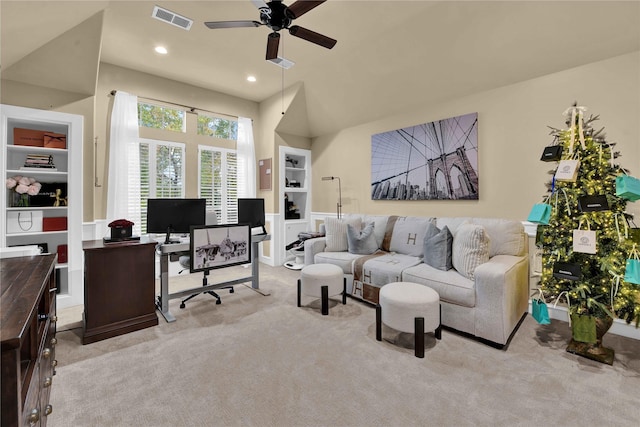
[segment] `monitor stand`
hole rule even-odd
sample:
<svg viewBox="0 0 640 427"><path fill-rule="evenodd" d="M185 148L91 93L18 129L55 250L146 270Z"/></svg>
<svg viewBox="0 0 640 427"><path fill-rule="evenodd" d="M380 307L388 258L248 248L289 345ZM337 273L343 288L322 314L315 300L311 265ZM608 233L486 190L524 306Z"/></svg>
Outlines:
<svg viewBox="0 0 640 427"><path fill-rule="evenodd" d="M164 244L177 244L182 243L178 240L171 240L170 237L171 233L171 229L169 228L167 228L166 235L165 239Z"/></svg>

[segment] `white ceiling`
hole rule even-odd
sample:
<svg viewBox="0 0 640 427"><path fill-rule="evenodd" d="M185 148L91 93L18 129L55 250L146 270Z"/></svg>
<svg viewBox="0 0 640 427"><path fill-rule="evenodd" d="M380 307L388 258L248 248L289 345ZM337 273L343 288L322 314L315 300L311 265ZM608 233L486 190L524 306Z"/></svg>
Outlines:
<svg viewBox="0 0 640 427"><path fill-rule="evenodd" d="M100 61L145 72L259 102L279 93L283 86L304 82L311 137L318 136L419 106L436 105L444 100L510 84L630 52L640 50L640 1L494 1L410 1L330 0L297 19L294 23L339 40L334 49L328 50L282 32L280 55L295 62L295 66L284 72L264 59L269 28L264 27L209 30L204 26L203 21L234 20L260 20L257 10L249 0L221 1L1 1L1 58L3 72L38 48L101 11L105 10ZM150 18L155 4L196 21L191 30L187 31ZM152 51L156 44L165 44L170 54L161 56ZM248 83L245 78L250 74L257 76L257 83Z"/></svg>

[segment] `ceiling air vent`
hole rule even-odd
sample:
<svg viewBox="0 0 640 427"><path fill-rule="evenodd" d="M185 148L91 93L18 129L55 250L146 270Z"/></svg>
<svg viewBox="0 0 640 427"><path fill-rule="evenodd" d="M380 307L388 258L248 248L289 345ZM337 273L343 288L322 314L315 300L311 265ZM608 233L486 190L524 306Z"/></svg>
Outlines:
<svg viewBox="0 0 640 427"><path fill-rule="evenodd" d="M178 27L189 31L193 23L193 20L179 15L161 7L155 6L151 17Z"/></svg>
<svg viewBox="0 0 640 427"><path fill-rule="evenodd" d="M294 62L282 57L278 56L277 58L271 59L267 61L270 62L282 68L287 69L291 68L295 63Z"/></svg>

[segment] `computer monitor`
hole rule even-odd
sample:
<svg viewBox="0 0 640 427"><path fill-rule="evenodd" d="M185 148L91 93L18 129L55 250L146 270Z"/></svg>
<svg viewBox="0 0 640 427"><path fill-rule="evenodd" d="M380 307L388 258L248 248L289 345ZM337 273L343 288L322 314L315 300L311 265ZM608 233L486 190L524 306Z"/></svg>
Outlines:
<svg viewBox="0 0 640 427"><path fill-rule="evenodd" d="M164 244L173 243L177 241L169 239L171 234L189 234L192 226L198 226L206 224L206 199L159 198L157 199L148 199L147 210L147 233L151 233L166 234L165 240Z"/></svg>
<svg viewBox="0 0 640 427"><path fill-rule="evenodd" d="M238 224L248 224L252 229L260 226L262 234L266 234L265 223L265 216L264 199L258 198L240 198L237 200L238 218Z"/></svg>
<svg viewBox="0 0 640 427"><path fill-rule="evenodd" d="M190 272L195 272L251 263L251 230L248 225L232 224L225 225L204 225L191 227L190 236Z"/></svg>

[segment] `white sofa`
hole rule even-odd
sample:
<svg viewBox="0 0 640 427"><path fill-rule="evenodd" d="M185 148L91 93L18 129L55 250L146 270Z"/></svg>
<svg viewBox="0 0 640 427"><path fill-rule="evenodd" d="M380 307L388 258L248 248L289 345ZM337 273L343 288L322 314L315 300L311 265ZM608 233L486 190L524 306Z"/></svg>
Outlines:
<svg viewBox="0 0 640 427"><path fill-rule="evenodd" d="M380 286L396 281L407 281L425 285L439 292L442 308L442 322L444 326L472 335L496 347L504 347L528 310L528 266L527 239L521 222L501 219L452 217L448 218L348 215L341 219L327 218L325 222L326 236L305 241L305 264L328 263L341 267L347 279L347 291L351 296L377 305ZM369 255L355 252L362 251L354 231L362 230L372 222L376 253ZM447 235L445 227L450 231L448 250L451 256L450 269L443 265L439 256L444 254L445 245L441 240L437 247L431 244L425 245L425 235L431 243L436 229L439 237ZM351 224L351 242L346 235L347 224ZM433 261L434 253L441 251L440 255ZM370 235L367 239L371 245L373 239Z"/></svg>

